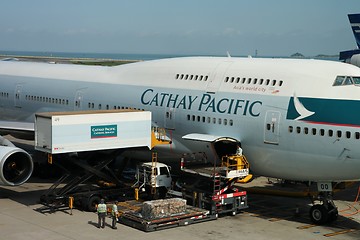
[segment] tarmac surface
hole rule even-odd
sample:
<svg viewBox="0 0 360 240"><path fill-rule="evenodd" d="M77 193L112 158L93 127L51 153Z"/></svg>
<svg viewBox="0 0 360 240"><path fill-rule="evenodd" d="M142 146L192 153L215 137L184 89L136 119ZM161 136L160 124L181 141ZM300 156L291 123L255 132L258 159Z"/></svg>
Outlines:
<svg viewBox="0 0 360 240"><path fill-rule="evenodd" d="M309 217L310 199L306 197L307 193L315 191L315 186L308 187L304 184L294 183L284 183L275 179L260 177L247 184L239 185L248 192L248 202L249 208L235 216L223 216L216 220L179 227L153 232L146 233L119 223L116 230L112 229L110 216L105 219L107 223L105 229L97 229L97 213L81 211L77 209L64 209L60 211L50 212L40 204L40 197L52 184L56 180L41 179L33 177L23 185L15 187L0 186L0 239L25 240L44 239L48 240L93 239L142 239L153 240L172 239L190 239L194 240L201 239L213 240L224 239L252 239L256 240L291 239L314 240L312 239L345 240L360 239L360 205L358 201L360 183L354 183L344 190L337 191L333 197L339 211L338 220L328 225L319 226L312 224ZM15 139L9 136L5 136L18 146L28 151L33 150L33 142Z"/></svg>
<svg viewBox="0 0 360 240"><path fill-rule="evenodd" d="M358 192L358 185L354 184L351 188L338 192L335 196L335 201L339 209L339 217L337 221L327 226L317 226L312 224L307 213L310 207L308 198L300 197L292 197L274 196L255 193L251 193L251 188L255 186L266 189L286 191L299 191L296 185L279 186L275 183L269 184L267 179L262 177L253 181L248 189L248 199L249 209L235 216L224 216L216 220L153 232L146 233L119 223L117 231L110 227L111 221L110 217L106 218L107 223L105 229L97 229L97 214L90 212L85 212L75 209L71 210L65 209L51 213L50 211L40 211L45 207L39 203L40 195L52 184L47 180L32 178L29 182L17 187L0 187L0 239L25 240L41 239L52 240L87 239L140 239L145 238L149 240L154 239L158 240L165 239L190 239L194 240L201 239L267 239L360 239L360 215L358 211L360 207L359 203L355 202ZM298 214L295 213L298 208Z"/></svg>

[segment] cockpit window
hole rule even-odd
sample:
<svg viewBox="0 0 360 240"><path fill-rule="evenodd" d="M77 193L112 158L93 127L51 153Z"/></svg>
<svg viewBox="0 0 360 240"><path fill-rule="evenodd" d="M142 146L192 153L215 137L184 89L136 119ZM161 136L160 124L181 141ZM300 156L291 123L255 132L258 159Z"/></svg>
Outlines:
<svg viewBox="0 0 360 240"><path fill-rule="evenodd" d="M337 76L333 85L334 86L338 86L342 85L343 81L345 78L345 76Z"/></svg>
<svg viewBox="0 0 360 240"><path fill-rule="evenodd" d="M360 83L360 77L352 77L353 81L355 85L359 85Z"/></svg>
<svg viewBox="0 0 360 240"><path fill-rule="evenodd" d="M348 76L337 76L334 82L333 86L337 86L354 85L360 85L360 77Z"/></svg>
<svg viewBox="0 0 360 240"><path fill-rule="evenodd" d="M353 83L351 77L346 77L345 82L344 80L343 85L352 85Z"/></svg>

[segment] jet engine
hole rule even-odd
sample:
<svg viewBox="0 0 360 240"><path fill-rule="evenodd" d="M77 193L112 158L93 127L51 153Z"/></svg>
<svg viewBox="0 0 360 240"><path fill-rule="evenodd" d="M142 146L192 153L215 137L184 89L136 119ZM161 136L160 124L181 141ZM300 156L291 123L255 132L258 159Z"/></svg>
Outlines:
<svg viewBox="0 0 360 240"><path fill-rule="evenodd" d="M350 60L350 63L356 66L360 67L360 54L356 54L352 56Z"/></svg>
<svg viewBox="0 0 360 240"><path fill-rule="evenodd" d="M15 186L20 185L27 181L30 177L33 171L33 164L32 157L27 152L22 149L15 147L11 142L4 138L0 136L0 185Z"/></svg>

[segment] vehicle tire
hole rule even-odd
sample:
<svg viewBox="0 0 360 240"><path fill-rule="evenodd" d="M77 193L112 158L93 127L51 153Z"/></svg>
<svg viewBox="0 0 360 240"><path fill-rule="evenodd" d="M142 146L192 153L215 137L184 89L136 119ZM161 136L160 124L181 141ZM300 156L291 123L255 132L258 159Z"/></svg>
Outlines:
<svg viewBox="0 0 360 240"><path fill-rule="evenodd" d="M91 212L95 212L96 211L96 207L100 202L101 199L100 196L94 195L92 196L87 199L86 208L87 210Z"/></svg>
<svg viewBox="0 0 360 240"><path fill-rule="evenodd" d="M310 212L310 218L313 223L318 224L320 225L325 223L328 221L329 217L328 209L326 209L324 205L319 205L319 204L311 207Z"/></svg>
<svg viewBox="0 0 360 240"><path fill-rule="evenodd" d="M159 198L162 199L164 199L165 198L167 193L167 189L164 187L162 187L158 189Z"/></svg>

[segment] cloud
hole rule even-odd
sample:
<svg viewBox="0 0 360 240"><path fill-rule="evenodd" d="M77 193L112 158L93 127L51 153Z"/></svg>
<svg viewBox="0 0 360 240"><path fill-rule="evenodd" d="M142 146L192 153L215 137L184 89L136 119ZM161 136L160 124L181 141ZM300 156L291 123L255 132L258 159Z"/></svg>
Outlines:
<svg viewBox="0 0 360 240"><path fill-rule="evenodd" d="M229 27L228 27L224 29L222 33L222 35L229 36L238 36L242 35L242 32L239 30Z"/></svg>

